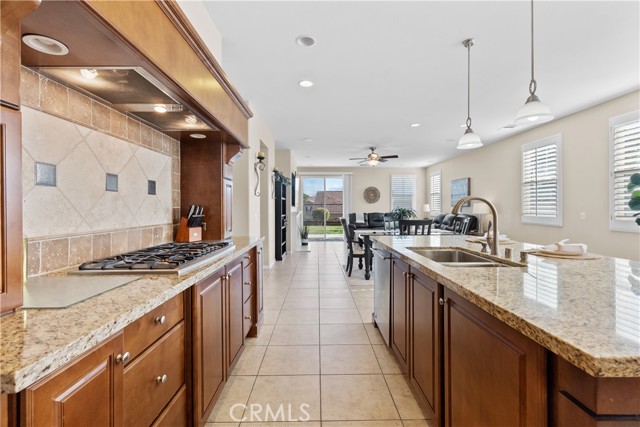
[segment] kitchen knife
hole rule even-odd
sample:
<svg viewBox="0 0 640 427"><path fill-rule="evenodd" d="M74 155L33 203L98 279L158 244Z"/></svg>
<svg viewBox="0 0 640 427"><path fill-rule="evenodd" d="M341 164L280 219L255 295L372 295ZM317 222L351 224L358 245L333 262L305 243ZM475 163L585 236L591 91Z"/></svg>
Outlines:
<svg viewBox="0 0 640 427"><path fill-rule="evenodd" d="M191 227L194 221L193 215L194 216L195 215L197 210L197 206L195 205L190 205L190 206L187 217L188 227Z"/></svg>

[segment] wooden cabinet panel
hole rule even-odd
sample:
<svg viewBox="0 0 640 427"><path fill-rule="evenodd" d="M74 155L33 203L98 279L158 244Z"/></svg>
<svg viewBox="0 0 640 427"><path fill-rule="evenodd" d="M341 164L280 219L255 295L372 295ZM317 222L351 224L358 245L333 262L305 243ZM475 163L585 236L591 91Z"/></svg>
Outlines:
<svg viewBox="0 0 640 427"><path fill-rule="evenodd" d="M243 303L243 336L246 337L252 330L254 323L253 318L254 320L254 307L253 309L254 304L254 300L255 299L251 298Z"/></svg>
<svg viewBox="0 0 640 427"><path fill-rule="evenodd" d="M23 391L23 425L28 426L123 426L123 364L116 361L116 355L121 354L123 347L123 334L119 334L83 356Z"/></svg>
<svg viewBox="0 0 640 427"><path fill-rule="evenodd" d="M127 326L124 330L124 347L125 351L130 353L131 361L148 346L173 327L183 319L183 294L179 294L148 313L136 321Z"/></svg>
<svg viewBox="0 0 640 427"><path fill-rule="evenodd" d="M183 427L187 425L187 390L184 384L170 402L165 409L155 421L152 425L152 427Z"/></svg>
<svg viewBox="0 0 640 427"><path fill-rule="evenodd" d="M23 252L22 233L22 182L21 159L21 116L20 112L4 107L0 107L0 179L2 183L0 195L0 315L9 312L22 305L23 270L22 263Z"/></svg>
<svg viewBox="0 0 640 427"><path fill-rule="evenodd" d="M256 282L255 286L256 290L256 296L257 318L255 323L258 325L262 323L264 311L263 284L263 248L262 243L256 247Z"/></svg>
<svg viewBox="0 0 640 427"><path fill-rule="evenodd" d="M243 302L242 294L243 286L242 278L243 274L242 257L227 265L227 278L226 283L227 287L228 307L228 314L227 318L228 326L228 338L227 342L228 346L228 362L227 367L231 367L235 363L236 359L239 354L244 342L243 325Z"/></svg>
<svg viewBox="0 0 640 427"><path fill-rule="evenodd" d="M224 332L226 311L225 307L224 286L225 269L221 269L198 284L194 286L192 304L193 380L194 425L204 426L224 383L226 374Z"/></svg>
<svg viewBox="0 0 640 427"><path fill-rule="evenodd" d="M223 181L223 185L224 189L223 194L223 208L224 238L226 239L232 237L232 216L233 194L233 181L225 178Z"/></svg>
<svg viewBox="0 0 640 427"><path fill-rule="evenodd" d="M177 391L184 383L184 345L185 331L184 322L180 322L176 327L162 337L137 358L126 366L124 373L124 421L126 426L148 426L155 420Z"/></svg>
<svg viewBox="0 0 640 427"><path fill-rule="evenodd" d="M506 426L543 426L547 425L546 356L544 348L451 291L445 288L444 331L445 425L453 427L475 425Z"/></svg>
<svg viewBox="0 0 640 427"><path fill-rule="evenodd" d="M437 421L441 419L441 359L440 355L441 349L441 333L442 311L438 301L441 291L437 282L418 271L412 269L411 280L411 358L410 376L413 384Z"/></svg>
<svg viewBox="0 0 640 427"><path fill-rule="evenodd" d="M408 306L407 277L409 273L409 266L404 262L394 259L392 263L392 307L391 314L392 324L391 339L392 347L405 371L407 371L408 361L408 346L409 342L408 331Z"/></svg>

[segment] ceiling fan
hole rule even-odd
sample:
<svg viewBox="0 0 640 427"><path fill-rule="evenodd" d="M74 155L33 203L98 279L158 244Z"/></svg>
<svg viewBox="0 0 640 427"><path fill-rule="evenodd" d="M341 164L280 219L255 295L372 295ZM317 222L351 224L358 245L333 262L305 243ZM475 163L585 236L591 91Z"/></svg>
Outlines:
<svg viewBox="0 0 640 427"><path fill-rule="evenodd" d="M364 158L351 158L348 160L361 160L357 163L363 166L365 163L371 166L375 166L381 162L386 162L390 159L398 158L398 155L393 155L381 156L375 152L376 147L368 147L372 151Z"/></svg>

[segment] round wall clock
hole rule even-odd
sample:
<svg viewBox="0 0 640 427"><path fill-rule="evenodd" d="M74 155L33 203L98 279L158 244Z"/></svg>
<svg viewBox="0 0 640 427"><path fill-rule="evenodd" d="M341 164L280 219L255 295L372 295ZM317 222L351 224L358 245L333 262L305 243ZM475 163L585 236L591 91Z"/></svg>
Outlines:
<svg viewBox="0 0 640 427"><path fill-rule="evenodd" d="M380 192L378 188L372 186L365 188L363 195L366 202L371 204L376 202L379 201L380 197Z"/></svg>

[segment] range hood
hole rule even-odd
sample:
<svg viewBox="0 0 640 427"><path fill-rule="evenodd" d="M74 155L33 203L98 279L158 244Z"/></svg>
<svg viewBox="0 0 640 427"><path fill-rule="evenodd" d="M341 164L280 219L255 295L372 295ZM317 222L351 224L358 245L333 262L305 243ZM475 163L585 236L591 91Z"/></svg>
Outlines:
<svg viewBox="0 0 640 427"><path fill-rule="evenodd" d="M141 121L163 132L198 131L203 132L220 130L212 126L205 124L201 118L184 106L184 102L141 67L98 67L94 68L80 67L31 67L36 71L73 89L78 91L123 113Z"/></svg>

